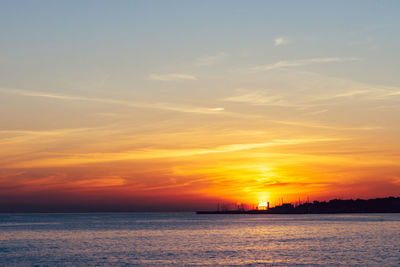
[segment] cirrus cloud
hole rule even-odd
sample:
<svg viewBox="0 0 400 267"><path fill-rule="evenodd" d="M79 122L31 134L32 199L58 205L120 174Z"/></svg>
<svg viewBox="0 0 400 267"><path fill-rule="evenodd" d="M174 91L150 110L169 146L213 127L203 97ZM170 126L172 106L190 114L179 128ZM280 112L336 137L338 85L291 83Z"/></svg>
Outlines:
<svg viewBox="0 0 400 267"><path fill-rule="evenodd" d="M326 57L324 58L310 58L298 60L284 61L279 61L275 63L271 64L263 65L256 66L251 69L254 71L261 71L280 70L290 68L305 66L315 64L329 63L340 62L355 61L360 59L356 58L352 58L334 57Z"/></svg>
<svg viewBox="0 0 400 267"><path fill-rule="evenodd" d="M287 37L278 37L273 40L274 44L274 46L280 46L285 45L291 42L289 40Z"/></svg>
<svg viewBox="0 0 400 267"><path fill-rule="evenodd" d="M221 52L214 55L202 57L196 59L195 65L200 66L208 66L213 65L221 61L227 57L227 54L223 52Z"/></svg>

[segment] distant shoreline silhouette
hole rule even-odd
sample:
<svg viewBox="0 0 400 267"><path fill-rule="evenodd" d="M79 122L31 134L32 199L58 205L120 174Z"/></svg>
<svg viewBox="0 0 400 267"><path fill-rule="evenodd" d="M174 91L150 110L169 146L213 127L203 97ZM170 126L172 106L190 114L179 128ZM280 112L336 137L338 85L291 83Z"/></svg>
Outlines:
<svg viewBox="0 0 400 267"><path fill-rule="evenodd" d="M240 209L234 210L201 211L195 212L198 214L326 214L349 213L400 213L400 197L388 197L386 198L378 198L365 200L361 199L354 199L347 200L335 199L328 201L316 201L303 203L296 206L290 203L284 203L281 205L265 210L261 210L257 209L249 210Z"/></svg>

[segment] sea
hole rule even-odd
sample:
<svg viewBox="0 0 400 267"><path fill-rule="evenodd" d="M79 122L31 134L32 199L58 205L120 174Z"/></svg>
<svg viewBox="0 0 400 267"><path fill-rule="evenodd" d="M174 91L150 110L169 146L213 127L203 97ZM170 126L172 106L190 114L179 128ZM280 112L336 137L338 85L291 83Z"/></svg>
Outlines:
<svg viewBox="0 0 400 267"><path fill-rule="evenodd" d="M89 213L25 214L0 214L0 266L196 266L219 265L230 266L400 266L400 214L336 214L284 215L262 214L224 214L197 215L193 213Z"/></svg>

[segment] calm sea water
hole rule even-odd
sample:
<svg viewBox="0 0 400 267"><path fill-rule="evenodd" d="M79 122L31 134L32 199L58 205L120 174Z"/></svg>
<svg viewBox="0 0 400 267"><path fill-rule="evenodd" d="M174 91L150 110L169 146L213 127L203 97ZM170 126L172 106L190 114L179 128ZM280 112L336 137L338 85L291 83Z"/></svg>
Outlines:
<svg viewBox="0 0 400 267"><path fill-rule="evenodd" d="M198 215L191 213L93 213L91 214L0 214L0 266L92 266L169 265L346 265L363 265L400 266L400 214L358 214L336 215Z"/></svg>

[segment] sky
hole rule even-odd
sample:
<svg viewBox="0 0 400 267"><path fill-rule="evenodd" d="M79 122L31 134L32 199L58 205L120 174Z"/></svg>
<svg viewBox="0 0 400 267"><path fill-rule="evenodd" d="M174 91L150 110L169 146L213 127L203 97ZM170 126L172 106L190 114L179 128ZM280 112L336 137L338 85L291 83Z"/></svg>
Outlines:
<svg viewBox="0 0 400 267"><path fill-rule="evenodd" d="M342 198L367 198L399 196L400 192L400 54L397 50L400 46L400 1L108 1L0 1L0 211L178 211L216 208L218 203L225 205L246 204L250 206L269 201L272 206L285 202Z"/></svg>

